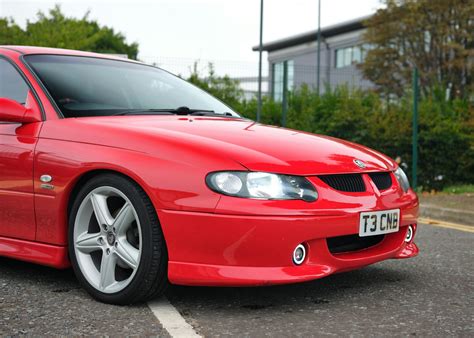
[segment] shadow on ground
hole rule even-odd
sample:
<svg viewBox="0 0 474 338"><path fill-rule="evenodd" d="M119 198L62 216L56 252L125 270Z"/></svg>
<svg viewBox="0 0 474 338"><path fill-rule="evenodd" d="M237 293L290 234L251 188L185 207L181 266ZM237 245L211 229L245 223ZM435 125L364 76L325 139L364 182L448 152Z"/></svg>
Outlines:
<svg viewBox="0 0 474 338"><path fill-rule="evenodd" d="M165 294L171 301L175 300L186 299L186 303L191 309L210 302L224 312L226 308L233 310L228 305L232 303L238 303L240 307L250 310L259 310L267 308L291 305L296 301L303 302L308 302L319 305L329 304L333 300L338 300L347 295L370 296L373 287L384 289L389 288L401 283L412 283L411 276L408 272L401 272L393 269L373 266L363 269L334 275L314 281L287 285L255 287L200 287L170 286Z"/></svg>

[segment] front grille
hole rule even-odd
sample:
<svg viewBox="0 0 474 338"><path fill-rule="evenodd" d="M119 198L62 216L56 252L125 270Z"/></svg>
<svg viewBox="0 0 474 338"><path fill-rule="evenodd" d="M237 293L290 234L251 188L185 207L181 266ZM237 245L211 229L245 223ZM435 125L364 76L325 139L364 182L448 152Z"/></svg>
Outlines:
<svg viewBox="0 0 474 338"><path fill-rule="evenodd" d="M327 244L330 252L334 254L346 252L350 252L357 251L368 248L380 243L384 239L384 235L380 235L364 237L359 237L359 235L348 235L337 237L327 238Z"/></svg>
<svg viewBox="0 0 474 338"><path fill-rule="evenodd" d="M359 174L337 174L335 175L324 175L318 176L322 181L334 189L341 191L348 192L365 192L366 188L361 175Z"/></svg>
<svg viewBox="0 0 474 338"><path fill-rule="evenodd" d="M392 185L392 180L391 176L389 172L378 172L376 173L369 173L369 175L372 180L379 190L385 190L391 187Z"/></svg>

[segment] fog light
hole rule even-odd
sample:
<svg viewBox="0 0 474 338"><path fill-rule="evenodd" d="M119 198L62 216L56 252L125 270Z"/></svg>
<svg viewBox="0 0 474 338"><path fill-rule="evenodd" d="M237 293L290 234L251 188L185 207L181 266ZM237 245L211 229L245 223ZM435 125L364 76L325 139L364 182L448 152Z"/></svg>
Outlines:
<svg viewBox="0 0 474 338"><path fill-rule="evenodd" d="M293 262L297 265L298 265L302 264L304 260L306 255L306 251L305 247L301 244L299 244L295 249L293 253Z"/></svg>
<svg viewBox="0 0 474 338"><path fill-rule="evenodd" d="M409 224L406 235L405 242L411 242L411 241L413 238L413 227L410 225Z"/></svg>

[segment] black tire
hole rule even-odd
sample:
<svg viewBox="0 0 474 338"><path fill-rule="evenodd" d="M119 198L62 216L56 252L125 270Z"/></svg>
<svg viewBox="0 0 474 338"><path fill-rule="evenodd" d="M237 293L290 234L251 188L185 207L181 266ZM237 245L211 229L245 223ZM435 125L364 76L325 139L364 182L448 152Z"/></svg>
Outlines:
<svg viewBox="0 0 474 338"><path fill-rule="evenodd" d="M89 180L80 190L75 198L70 210L68 238L69 242L69 255L73 269L81 285L90 295L101 302L119 305L125 305L144 302L159 296L164 292L168 284L167 275L168 258L166 245L160 224L155 210L149 198L142 188L135 182L121 175L108 173L96 176ZM75 221L80 205L90 192L99 187L103 186L116 188L126 195L135 209L139 218L142 235L142 249L140 261L134 277L126 288L116 293L103 293L90 284L84 276L78 264L74 247L74 231Z"/></svg>

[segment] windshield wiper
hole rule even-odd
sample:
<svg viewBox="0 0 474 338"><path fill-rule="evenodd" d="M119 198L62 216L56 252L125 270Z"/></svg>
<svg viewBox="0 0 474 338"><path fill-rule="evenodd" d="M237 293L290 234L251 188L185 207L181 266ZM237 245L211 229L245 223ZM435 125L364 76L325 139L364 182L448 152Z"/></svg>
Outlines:
<svg viewBox="0 0 474 338"><path fill-rule="evenodd" d="M184 106L180 107L173 111L178 115L188 115L197 116L195 115L203 116L210 115L219 116L234 117L234 115L233 114L229 112L217 113L213 110L196 109L192 109L188 107Z"/></svg>
<svg viewBox="0 0 474 338"><path fill-rule="evenodd" d="M203 116L208 115L227 116L234 117L231 113L226 112L222 114L216 113L212 110L198 109L192 109L188 107L184 106L175 109L169 108L171 109L136 109L123 111L118 113L114 114L114 116L127 115L158 115L162 114L166 115L171 114L178 115L182 115Z"/></svg>
<svg viewBox="0 0 474 338"><path fill-rule="evenodd" d="M136 109L124 111L114 114L115 115L151 115L163 113L165 114L186 115L192 115L200 113L205 114L212 114L216 113L212 110L196 109L191 109L187 107L181 107L174 109L171 108L167 109Z"/></svg>
<svg viewBox="0 0 474 338"><path fill-rule="evenodd" d="M236 117L236 116L229 112L220 113L216 113L212 111L205 111L199 110L186 115L197 116L211 116Z"/></svg>
<svg viewBox="0 0 474 338"><path fill-rule="evenodd" d="M112 116L132 115L174 115L174 112L170 109L134 109L132 110L128 110L119 112L111 115L114 115Z"/></svg>

